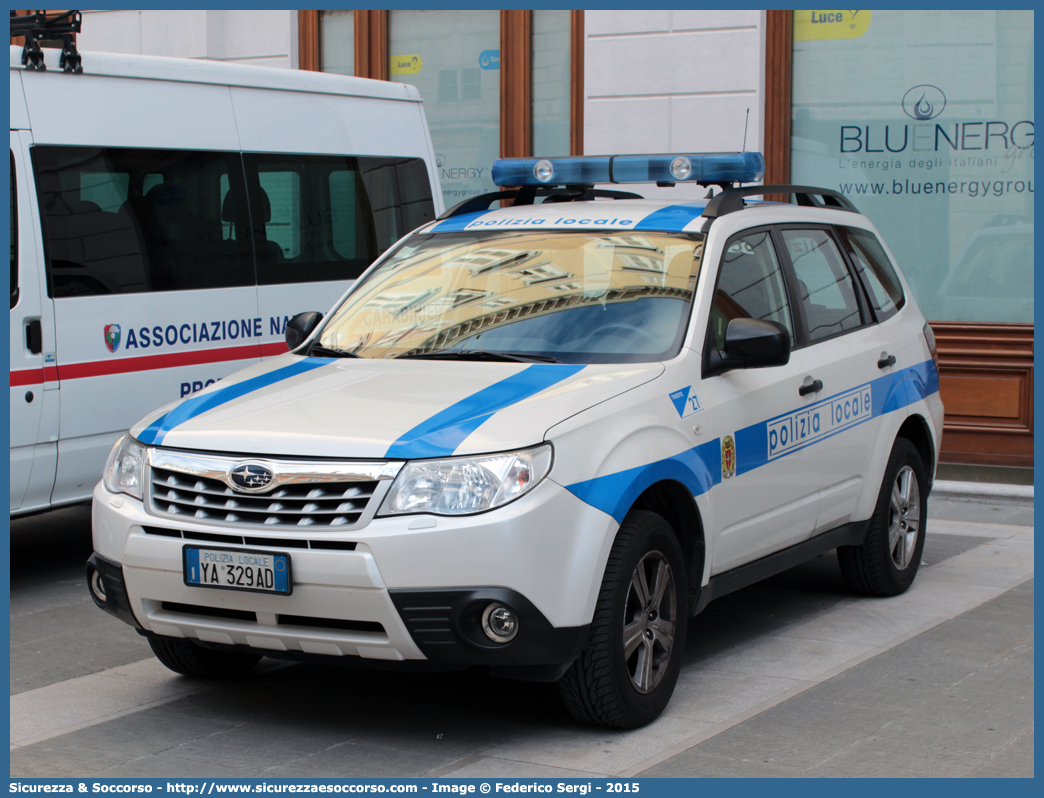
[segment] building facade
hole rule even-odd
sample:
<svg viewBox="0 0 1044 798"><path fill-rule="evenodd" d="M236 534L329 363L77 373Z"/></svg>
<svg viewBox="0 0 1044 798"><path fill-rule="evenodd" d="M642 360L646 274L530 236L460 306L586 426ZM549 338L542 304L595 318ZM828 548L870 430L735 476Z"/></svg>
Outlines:
<svg viewBox="0 0 1044 798"><path fill-rule="evenodd" d="M712 11L708 10L514 11L179 11L85 11L79 49L145 53L315 70L412 83L423 93L447 206L490 189L489 166L499 156L698 151L762 150L767 155L766 183L816 184L841 190L882 229L940 343L942 393L947 409L942 460L953 463L1031 467L1033 448L1033 11ZM695 188L651 189L649 193L696 198Z"/></svg>

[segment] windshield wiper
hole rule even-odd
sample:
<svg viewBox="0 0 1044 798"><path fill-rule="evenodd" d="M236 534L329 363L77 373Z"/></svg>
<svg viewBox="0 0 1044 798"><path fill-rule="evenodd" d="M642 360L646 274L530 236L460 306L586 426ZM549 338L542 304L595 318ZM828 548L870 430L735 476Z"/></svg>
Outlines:
<svg viewBox="0 0 1044 798"><path fill-rule="evenodd" d="M560 361L552 356L535 354L516 354L486 350L440 350L434 351L402 355L395 359L434 359L457 360L494 361L503 362L536 362L559 363Z"/></svg>
<svg viewBox="0 0 1044 798"><path fill-rule="evenodd" d="M353 352L325 347L316 343L309 348L309 355L314 356L336 358L346 357L351 358L358 358L361 356Z"/></svg>

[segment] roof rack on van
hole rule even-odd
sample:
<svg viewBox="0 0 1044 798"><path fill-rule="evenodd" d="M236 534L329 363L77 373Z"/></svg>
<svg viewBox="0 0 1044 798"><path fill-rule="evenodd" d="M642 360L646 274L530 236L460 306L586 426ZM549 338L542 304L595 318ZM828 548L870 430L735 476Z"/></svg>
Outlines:
<svg viewBox="0 0 1044 798"><path fill-rule="evenodd" d="M712 219L741 210L745 207L744 197L756 195L775 194L794 195L797 205L813 207L829 208L858 213L857 209L848 199L838 192L829 189L806 186L786 185L754 185L727 189L716 195L710 200L702 214L704 218Z"/></svg>
<svg viewBox="0 0 1044 798"><path fill-rule="evenodd" d="M41 41L61 38L64 43L59 63L63 71L69 73L83 73L81 57L76 48L73 35L81 31L82 16L79 10L73 10L49 17L46 11L38 10L31 14L23 16L16 16L15 11L11 11L10 22L10 33L12 37L23 36L25 40L21 61L27 69L46 70L44 55L40 46Z"/></svg>
<svg viewBox="0 0 1044 798"><path fill-rule="evenodd" d="M488 210L492 202L512 200L511 206L532 205L536 197L544 197L544 203L557 202L586 201L597 198L620 199L644 199L641 195L632 192L604 189L597 189L588 184L577 184L561 186L524 186L520 189L492 192L467 199L447 210L438 219L443 220L465 214Z"/></svg>

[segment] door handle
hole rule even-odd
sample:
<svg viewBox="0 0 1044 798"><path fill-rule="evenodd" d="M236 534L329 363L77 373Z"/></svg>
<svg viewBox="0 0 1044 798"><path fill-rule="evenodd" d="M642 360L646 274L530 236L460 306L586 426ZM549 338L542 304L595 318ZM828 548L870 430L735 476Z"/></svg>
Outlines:
<svg viewBox="0 0 1044 798"><path fill-rule="evenodd" d="M27 347L32 354L41 354L42 350L42 327L39 319L30 320L26 325L26 341Z"/></svg>
<svg viewBox="0 0 1044 798"><path fill-rule="evenodd" d="M805 396L811 393L817 393L823 389L823 382L816 378L814 381L806 383L799 387L799 393L801 396Z"/></svg>
<svg viewBox="0 0 1044 798"><path fill-rule="evenodd" d="M894 355L890 355L886 352L882 352L881 357L877 362L878 369L883 369L891 366L896 363L896 359Z"/></svg>

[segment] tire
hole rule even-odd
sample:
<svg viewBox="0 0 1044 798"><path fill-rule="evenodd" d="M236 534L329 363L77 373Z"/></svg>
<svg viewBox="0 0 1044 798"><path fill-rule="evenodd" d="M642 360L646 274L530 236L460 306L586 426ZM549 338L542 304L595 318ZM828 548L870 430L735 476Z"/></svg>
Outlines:
<svg viewBox="0 0 1044 798"><path fill-rule="evenodd" d="M684 652L688 614L686 569L675 533L661 516L645 511L632 511L623 522L611 550L596 605L588 646L558 683L565 706L576 719L586 724L625 729L643 726L659 716L668 703L676 685ZM629 637L630 645L625 648L625 636Z"/></svg>
<svg viewBox="0 0 1044 798"><path fill-rule="evenodd" d="M862 594L884 597L897 595L906 591L913 582L920 564L925 540L927 513L927 483L925 467L916 448L905 438L897 438L886 466L884 478L865 542L859 546L842 546L837 549L838 560L843 577L851 589Z"/></svg>
<svg viewBox="0 0 1044 798"><path fill-rule="evenodd" d="M200 646L190 640L149 635L148 641L155 655L165 667L177 673L193 677L216 679L228 678L244 674L256 665L262 656L248 653L218 651Z"/></svg>

